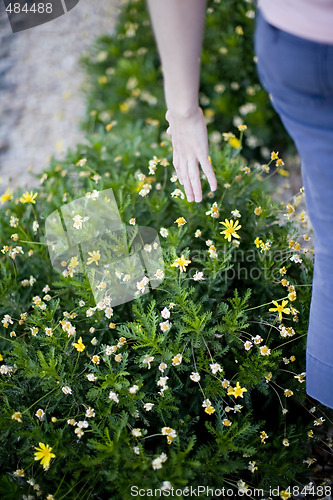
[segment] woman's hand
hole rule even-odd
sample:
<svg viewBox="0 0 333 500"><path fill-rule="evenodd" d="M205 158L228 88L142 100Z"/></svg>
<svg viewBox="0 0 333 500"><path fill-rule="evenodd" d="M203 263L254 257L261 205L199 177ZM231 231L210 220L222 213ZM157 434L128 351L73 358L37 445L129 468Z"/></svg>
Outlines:
<svg viewBox="0 0 333 500"><path fill-rule="evenodd" d="M193 111L184 115L168 110L166 114L166 118L169 123L169 127L166 132L171 135L173 148L173 162L180 183L184 185L186 195L189 202L195 201L198 202L202 201L202 194L200 176L198 164L199 162L213 192L217 189L217 181L212 166L208 157L208 142L207 129L203 113L199 106Z"/></svg>
<svg viewBox="0 0 333 500"><path fill-rule="evenodd" d="M199 89L201 53L206 9L206 0L147 0L154 33L160 56L164 82L164 91L167 108L166 118L169 123L167 133L171 135L173 147L173 161L180 183L184 185L186 195L189 202L202 200L202 196L199 167L199 162L213 192L217 187L217 181L208 157L208 145L207 130L203 113L199 105Z"/></svg>

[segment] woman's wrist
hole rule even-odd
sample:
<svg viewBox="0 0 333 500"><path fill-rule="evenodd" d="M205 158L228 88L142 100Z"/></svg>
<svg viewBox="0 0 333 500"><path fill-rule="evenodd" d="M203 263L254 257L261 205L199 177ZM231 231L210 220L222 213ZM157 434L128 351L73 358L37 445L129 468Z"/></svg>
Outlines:
<svg viewBox="0 0 333 500"><path fill-rule="evenodd" d="M194 76L191 83L187 82L177 82L178 86L175 82L171 85L169 81L164 83L165 100L168 111L176 116L185 118L197 113L199 106L199 94L198 90L199 84L194 85Z"/></svg>
<svg viewBox="0 0 333 500"><path fill-rule="evenodd" d="M175 119L186 119L194 117L197 113L202 113L202 111L198 103L196 105L180 107L168 107L167 109L166 118Z"/></svg>

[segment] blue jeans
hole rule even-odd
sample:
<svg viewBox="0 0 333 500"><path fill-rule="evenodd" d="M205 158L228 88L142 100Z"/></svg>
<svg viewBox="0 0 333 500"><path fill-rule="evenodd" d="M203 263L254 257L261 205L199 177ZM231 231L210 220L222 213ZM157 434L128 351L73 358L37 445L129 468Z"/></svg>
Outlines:
<svg viewBox="0 0 333 500"><path fill-rule="evenodd" d="M315 260L306 354L306 393L328 407L333 408L333 44L322 44L292 35L269 24L258 9L256 21L255 49L258 60L257 67L259 76L264 87L271 95L274 107L295 144L301 159L303 182L308 213L314 232Z"/></svg>

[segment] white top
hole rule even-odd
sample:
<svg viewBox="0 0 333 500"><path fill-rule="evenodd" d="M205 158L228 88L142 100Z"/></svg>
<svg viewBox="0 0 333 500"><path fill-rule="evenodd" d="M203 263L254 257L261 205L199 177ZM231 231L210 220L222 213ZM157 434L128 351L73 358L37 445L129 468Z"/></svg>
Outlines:
<svg viewBox="0 0 333 500"><path fill-rule="evenodd" d="M266 20L272 25L278 28L297 36L317 42L333 44L333 0L258 0L258 6Z"/></svg>

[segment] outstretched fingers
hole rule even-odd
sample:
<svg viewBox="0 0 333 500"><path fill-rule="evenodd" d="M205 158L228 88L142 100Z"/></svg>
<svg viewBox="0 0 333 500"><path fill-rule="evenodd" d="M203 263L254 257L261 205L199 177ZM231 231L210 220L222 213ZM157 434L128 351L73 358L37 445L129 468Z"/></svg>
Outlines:
<svg viewBox="0 0 333 500"><path fill-rule="evenodd" d="M211 162L210 162L208 157L204 156L205 157L201 157L200 162L201 167L203 171L207 178L211 191L215 191L217 188L217 181Z"/></svg>
<svg viewBox="0 0 333 500"><path fill-rule="evenodd" d="M188 200L190 202L194 201L194 195L192 187L191 180L189 176L188 167L187 161L183 161L181 164L181 168L180 170L184 185L185 193Z"/></svg>
<svg viewBox="0 0 333 500"><path fill-rule="evenodd" d="M201 202L202 200L202 192L200 179L200 175L198 163L196 159L191 159L188 163L188 174L191 184L193 194L196 202Z"/></svg>
<svg viewBox="0 0 333 500"><path fill-rule="evenodd" d="M179 181L182 186L183 184L183 179L181 169L181 164L180 159L175 150L174 149L173 156L173 164L176 171L177 176Z"/></svg>
<svg viewBox="0 0 333 500"><path fill-rule="evenodd" d="M202 194L199 164L208 181L212 191L217 190L217 181L211 164L208 155L208 145L207 128L202 110L198 107L191 115L183 116L176 113L167 111L166 118L169 123L167 132L171 137L173 149L173 162L180 184L184 185L184 189L189 202L195 201L198 202L202 201Z"/></svg>

